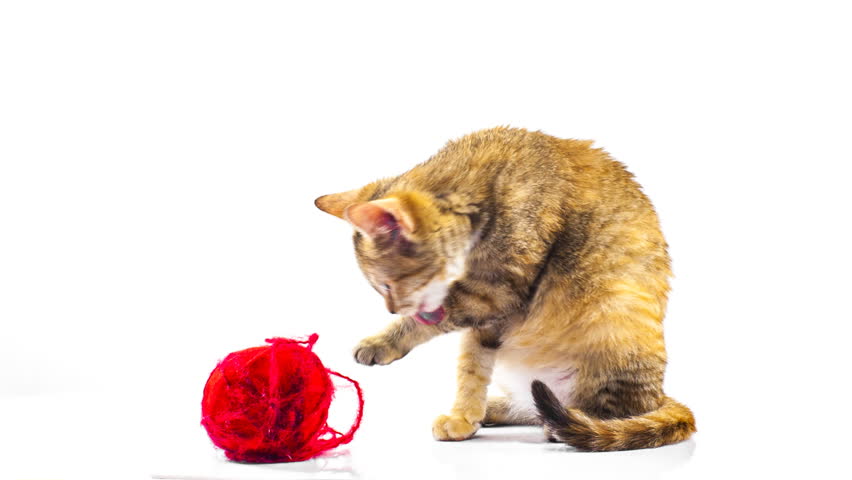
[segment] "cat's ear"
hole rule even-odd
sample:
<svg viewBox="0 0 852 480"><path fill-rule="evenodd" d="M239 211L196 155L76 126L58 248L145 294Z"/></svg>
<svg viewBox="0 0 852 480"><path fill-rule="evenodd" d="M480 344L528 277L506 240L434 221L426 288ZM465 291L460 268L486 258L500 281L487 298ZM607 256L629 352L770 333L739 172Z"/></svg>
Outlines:
<svg viewBox="0 0 852 480"><path fill-rule="evenodd" d="M391 197L383 199L352 205L346 208L344 212L344 218L348 221L358 230L372 238L383 235L394 235L399 232L409 236L417 227L411 211L397 198Z"/></svg>
<svg viewBox="0 0 852 480"><path fill-rule="evenodd" d="M343 192L321 196L314 201L315 205L321 210L342 219L345 217L343 215L346 208L359 202L362 190L361 188Z"/></svg>

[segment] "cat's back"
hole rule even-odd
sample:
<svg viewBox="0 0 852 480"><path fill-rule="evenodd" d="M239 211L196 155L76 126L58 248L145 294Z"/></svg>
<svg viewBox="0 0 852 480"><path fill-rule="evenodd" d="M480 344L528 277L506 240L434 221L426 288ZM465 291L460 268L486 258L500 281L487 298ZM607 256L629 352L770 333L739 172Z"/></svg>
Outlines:
<svg viewBox="0 0 852 480"><path fill-rule="evenodd" d="M510 171L527 170L545 174L548 168L570 168L576 166L588 167L595 166L603 167L614 162L601 150L592 148L593 141L558 138L539 131L530 131L520 128L497 127L474 132L449 142L436 154L423 165L458 171L477 169L504 171L507 167Z"/></svg>
<svg viewBox="0 0 852 480"><path fill-rule="evenodd" d="M599 197L599 195L586 196L585 190L600 190L608 184L617 184L622 187L630 183L630 174L603 150L592 147L593 142L588 140L562 139L537 131L506 127L497 127L474 132L449 142L431 158L393 180L397 187L418 188L438 194L446 192L478 194L487 191L493 194L507 194L519 198L525 196L532 198L548 193L565 195L579 194L578 200Z"/></svg>
<svg viewBox="0 0 852 480"><path fill-rule="evenodd" d="M480 206L504 228L506 242L518 241L535 231L541 239L553 239L571 223L585 218L587 237L603 236L606 241L627 228L633 237L640 230L644 235L659 237L656 214L649 200L624 166L588 140L562 139L540 132L517 128L498 127L478 131L450 141L431 158L385 184L378 193L392 189L425 191L440 197L454 196L466 203Z"/></svg>
<svg viewBox="0 0 852 480"><path fill-rule="evenodd" d="M632 177L623 166L602 149L593 147L593 140L565 139L546 134L540 131L530 131L519 128L497 127L474 132L449 142L435 155L418 167L425 167L423 173L442 170L462 175L466 172L501 174L511 177L516 177L522 174L531 178L542 177L587 177L591 180L607 179L613 181L623 181Z"/></svg>
<svg viewBox="0 0 852 480"><path fill-rule="evenodd" d="M519 129L498 128L476 132L447 146L460 158L475 159L466 164L473 186L488 183L486 201L491 207L501 234L491 238L498 245L490 251L509 252L500 256L500 261L516 261L521 264L542 262L548 254L555 271L566 272L577 289L584 288L580 279L594 279L593 284L600 285L612 279L652 272L655 294L663 295L668 288L667 278L670 274L667 246L653 205L625 166L587 140L561 139L547 134Z"/></svg>

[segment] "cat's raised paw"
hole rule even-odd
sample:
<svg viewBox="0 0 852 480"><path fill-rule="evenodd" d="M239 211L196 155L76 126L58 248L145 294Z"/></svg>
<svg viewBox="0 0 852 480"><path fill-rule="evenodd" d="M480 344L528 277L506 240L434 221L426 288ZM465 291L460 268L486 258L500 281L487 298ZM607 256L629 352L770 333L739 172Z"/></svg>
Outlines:
<svg viewBox="0 0 852 480"><path fill-rule="evenodd" d="M465 440L472 437L479 428L479 424L471 424L464 418L460 416L456 416L440 415L433 423L432 433L435 439L441 441L458 441Z"/></svg>
<svg viewBox="0 0 852 480"><path fill-rule="evenodd" d="M384 339L380 337L370 337L361 341L355 348L353 352L355 360L359 363L367 366L378 365L387 365L404 356L402 352Z"/></svg>

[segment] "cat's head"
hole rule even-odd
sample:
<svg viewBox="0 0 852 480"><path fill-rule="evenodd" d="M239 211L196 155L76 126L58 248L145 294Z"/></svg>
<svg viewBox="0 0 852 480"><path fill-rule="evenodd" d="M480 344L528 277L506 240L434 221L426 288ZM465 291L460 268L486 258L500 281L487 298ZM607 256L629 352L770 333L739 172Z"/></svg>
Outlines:
<svg viewBox="0 0 852 480"><path fill-rule="evenodd" d="M470 222L468 218L441 207L431 195L412 191L395 192L374 200L369 200L372 190L369 186L362 189L322 196L314 201L318 208L350 223L355 229L353 240L358 264L373 288L383 296L389 312L413 317L422 323L437 324L447 315L443 305L450 287L463 274L465 258L470 246Z"/></svg>

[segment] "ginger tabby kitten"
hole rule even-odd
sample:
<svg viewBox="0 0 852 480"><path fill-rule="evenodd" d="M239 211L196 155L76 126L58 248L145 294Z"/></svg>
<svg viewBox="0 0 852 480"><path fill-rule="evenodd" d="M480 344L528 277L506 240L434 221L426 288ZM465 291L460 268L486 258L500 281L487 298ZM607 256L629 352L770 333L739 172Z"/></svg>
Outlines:
<svg viewBox="0 0 852 480"><path fill-rule="evenodd" d="M450 142L432 158L401 175L373 182L359 189L317 198L317 207L352 224L357 262L372 286L384 297L389 312L401 316L381 333L365 339L355 348L355 360L366 365L386 365L405 356L411 349L437 335L456 330L463 331L456 400L449 414L437 417L432 430L437 440L463 440L472 437L481 425L543 424L549 437L582 450L607 451L656 447L685 440L696 430L691 410L663 394L662 386L666 360L662 324L669 288L670 262L654 208L624 167L588 141L566 140L521 129L497 128L477 132ZM506 397L486 398L495 367L502 369Z"/></svg>

